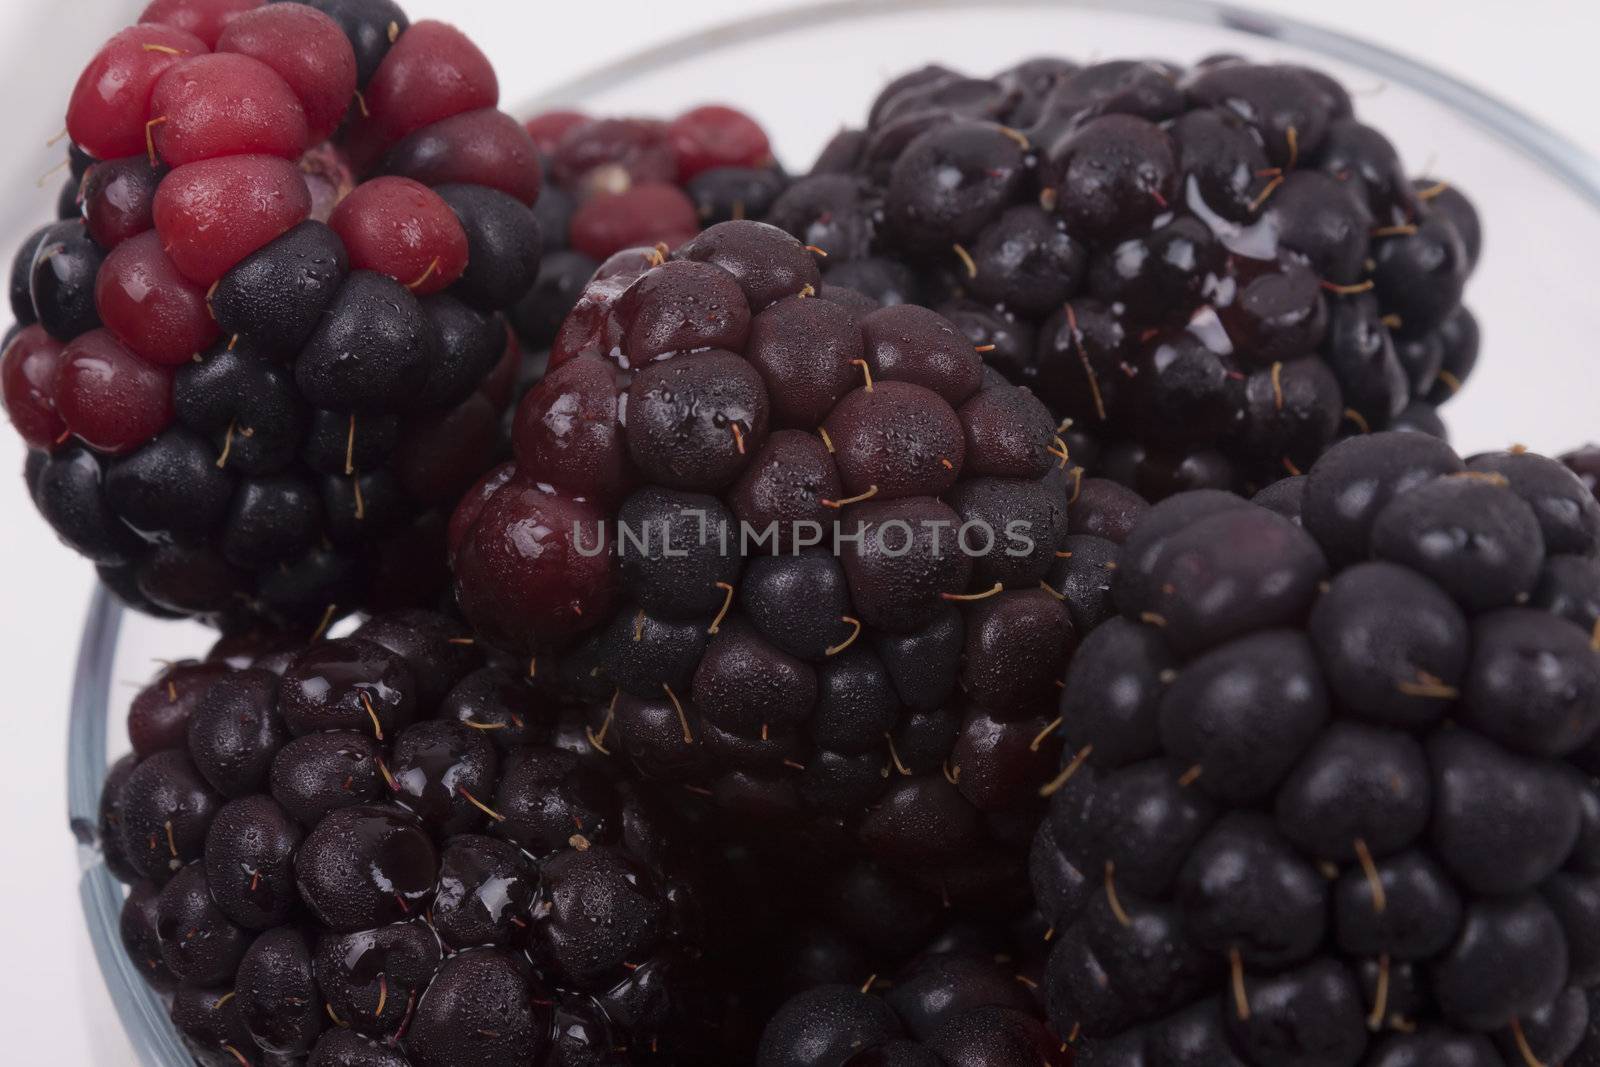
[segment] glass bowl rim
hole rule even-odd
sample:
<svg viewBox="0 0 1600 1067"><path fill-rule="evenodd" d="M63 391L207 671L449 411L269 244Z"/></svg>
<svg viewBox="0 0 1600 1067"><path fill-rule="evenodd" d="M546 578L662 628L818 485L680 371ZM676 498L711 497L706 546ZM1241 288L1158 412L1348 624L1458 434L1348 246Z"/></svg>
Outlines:
<svg viewBox="0 0 1600 1067"><path fill-rule="evenodd" d="M788 31L881 16L1005 7L1020 9L1077 9L1144 16L1172 22L1212 26L1296 47L1357 66L1448 106L1541 166L1600 211L1600 161L1562 134L1469 83L1388 48L1333 29L1211 0L817 0L728 21L647 47L515 102L507 110L520 116L571 105L687 59L781 35ZM124 890L100 860L96 837L100 788L107 765L107 722L116 645L125 609L102 583L92 593L81 637L69 705L67 757L68 818L79 845L80 873L79 894L93 949L125 1034L143 1067L181 1067L193 1061L169 1020L162 999L144 981L122 947L118 930Z"/></svg>

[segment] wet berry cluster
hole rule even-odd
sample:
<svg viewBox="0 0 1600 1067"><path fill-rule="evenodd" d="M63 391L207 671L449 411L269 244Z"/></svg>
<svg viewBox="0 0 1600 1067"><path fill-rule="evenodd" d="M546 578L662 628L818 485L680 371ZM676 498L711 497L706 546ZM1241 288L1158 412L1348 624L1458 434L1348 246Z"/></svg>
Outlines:
<svg viewBox="0 0 1600 1067"><path fill-rule="evenodd" d="M518 373L519 351L501 314L524 296L538 272L540 170L533 138L497 106L498 82L482 52L448 24L409 21L390 0L317 0L313 3L155 2L140 21L109 40L86 66L66 108L73 174L61 219L31 234L16 253L9 290L16 321L0 363L5 408L31 450L27 479L36 505L66 543L98 565L105 581L128 603L157 614L305 622L326 613L425 601L443 587L442 513L503 450L502 418Z"/></svg>
<svg viewBox="0 0 1600 1067"><path fill-rule="evenodd" d="M947 1064L1022 1065L1029 1067L1064 1067L1072 1062L1071 1050L1046 1030L1030 980L1016 973L1009 957L989 955L962 941L946 939L931 945L892 979L868 978L864 984L820 984L796 994L778 1008L765 1028L754 1063L758 1067L813 1067L820 1064L841 1064L850 1067L940 1067Z"/></svg>
<svg viewBox="0 0 1600 1067"><path fill-rule="evenodd" d="M90 61L67 108L71 173L59 214L18 249L0 383L37 508L127 602L156 614L198 616L228 631L206 660L168 665L129 710L130 755L109 770L98 832L107 866L132 887L121 919L125 946L204 1067L624 1067L1504 1067L1600 1064L1600 453L1456 455L1435 412L1473 370L1479 332L1460 298L1483 242L1473 205L1446 182L1413 178L1336 81L1310 69L1217 56L1197 63L1029 61L988 79L930 66L895 79L798 181L787 178L761 126L733 107L702 106L667 122L550 111L522 123L503 113L486 57L449 25L409 21L390 0L158 0Z"/></svg>
<svg viewBox="0 0 1600 1067"><path fill-rule="evenodd" d="M1345 88L1318 71L1217 56L1188 69L1158 62L1033 60L986 79L932 65L890 81L873 104L864 128L844 130L774 204L768 220L829 252L827 281L859 288L882 301L922 300L951 318L1015 381L1033 385L1055 413L1074 420L1068 439L1077 463L1157 499L1186 489L1258 487L1303 469L1340 436L1392 428L1444 433L1434 409L1459 388L1477 360L1478 330L1460 297L1481 249L1480 223L1469 201L1445 181L1407 178L1397 150L1381 132L1358 121Z"/></svg>
<svg viewBox="0 0 1600 1067"><path fill-rule="evenodd" d="M459 506L450 533L457 602L483 639L527 658L529 672L592 706L591 743L652 779L677 783L754 822L844 821L857 845L951 897L980 896L1020 882L1020 865L1057 752L1048 727L1059 678L1079 635L1096 624L1112 543L1074 529L1071 502L1079 489L1050 415L1029 392L986 370L975 347L949 320L918 306L875 308L857 294L822 284L814 252L768 224L734 220L713 226L672 253L623 251L603 265L557 336L548 375L521 401L512 434L516 461L491 473Z"/></svg>
<svg viewBox="0 0 1600 1067"><path fill-rule="evenodd" d="M774 159L766 131L748 115L727 106L709 105L692 109L669 122L642 118L595 118L569 110L543 112L525 123L538 148L546 181L536 206L546 251L535 285L510 318L524 345L535 353L549 350L562 321L601 262L623 249L664 244L674 248L707 226L736 219L763 218L789 179Z"/></svg>
<svg viewBox="0 0 1600 1067"><path fill-rule="evenodd" d="M1080 1037L1079 1063L1213 1067L1577 1064L1600 1057L1591 1012L1600 1012L1600 794L1594 779L1600 765L1600 504L1562 463L1519 450L1462 459L1437 438L1381 432L1337 444L1302 477L1279 482L1254 502L1217 490L1180 493L1148 510L1127 536L1111 595L1118 613L1084 641L1068 673L1061 705L1065 757L1031 861L1038 903L1052 927L1045 991L1057 1032Z"/></svg>
<svg viewBox="0 0 1600 1067"><path fill-rule="evenodd" d="M304 644L223 641L208 660L170 664L132 703L127 724L134 751L112 768L103 794L100 836L110 870L132 885L120 920L124 945L148 983L170 995L170 1016L200 1063L209 1067L301 1063L314 1067L460 1067L467 1064L585 1065L717 1062L704 999L696 993L703 944L699 870L680 828L648 791L613 780L583 740L580 727L544 704L518 674L488 662L457 620L419 610L377 616L347 637Z"/></svg>

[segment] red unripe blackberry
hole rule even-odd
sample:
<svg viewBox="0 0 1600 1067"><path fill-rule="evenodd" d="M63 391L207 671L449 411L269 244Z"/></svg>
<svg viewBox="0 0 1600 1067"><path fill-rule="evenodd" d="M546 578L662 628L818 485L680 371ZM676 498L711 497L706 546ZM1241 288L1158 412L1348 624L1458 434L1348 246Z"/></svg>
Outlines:
<svg viewBox="0 0 1600 1067"><path fill-rule="evenodd" d="M108 330L99 329L78 336L62 350L53 389L56 408L68 431L96 450L113 454L129 452L159 434L172 422L171 371L146 363L122 345Z"/></svg>
<svg viewBox="0 0 1600 1067"><path fill-rule="evenodd" d="M56 408L54 388L63 346L36 324L22 328L0 354L0 398L12 423L27 444L36 449L51 449L66 432L66 426Z"/></svg>
<svg viewBox="0 0 1600 1067"><path fill-rule="evenodd" d="M724 167L760 167L770 162L772 156L770 143L763 128L747 115L733 108L719 105L707 105L690 110L673 120L667 127L667 135L677 162L678 182L687 182L706 171Z"/></svg>
<svg viewBox="0 0 1600 1067"><path fill-rule="evenodd" d="M561 140L569 130L590 121L588 116L580 112L565 110L552 110L535 116L524 123L524 127L533 139L540 152L547 156L552 156Z"/></svg>
<svg viewBox="0 0 1600 1067"><path fill-rule="evenodd" d="M361 126L387 145L420 128L464 112L495 107L498 102L498 83L494 70L482 52L459 29L429 19L412 25L395 41L363 91L364 111Z"/></svg>
<svg viewBox="0 0 1600 1067"><path fill-rule="evenodd" d="M459 220L438 194L415 180L399 177L380 177L361 184L339 204L327 222L345 245L352 269L374 270L394 278L421 296L444 290L461 275L467 264L467 241Z"/></svg>
<svg viewBox="0 0 1600 1067"><path fill-rule="evenodd" d="M261 6L261 0L151 0L140 16L139 24L159 24L184 30L202 40L208 47L213 48L227 25L240 14Z"/></svg>
<svg viewBox="0 0 1600 1067"><path fill-rule="evenodd" d="M665 184L646 183L636 185L623 192L597 192L579 207L570 224L569 241L574 249L598 261L625 249L650 246L661 242L673 248L699 230L699 218L690 199L677 187Z"/></svg>
<svg viewBox="0 0 1600 1067"><path fill-rule="evenodd" d="M89 64L68 107L73 193L60 221L35 230L12 258L11 305L26 332L2 366L4 402L29 445L28 482L35 504L64 541L99 564L105 585L132 606L159 615L198 615L217 625L311 626L340 612L434 602L446 581L446 506L508 449L506 410L523 379L520 352L503 317L537 279L541 254L538 152L528 132L493 107L498 89L486 61L457 31L433 22L414 28L392 0L321 0L272 4L192 1L151 4L144 23L117 36Z"/></svg>
<svg viewBox="0 0 1600 1067"><path fill-rule="evenodd" d="M251 57L274 70L293 91L303 108L311 144L331 136L345 117L356 89L356 60L350 42L337 23L316 8L297 3L272 3L240 14L229 20L214 44L217 53L235 53Z"/></svg>
<svg viewBox="0 0 1600 1067"><path fill-rule="evenodd" d="M311 208L310 195L297 167L286 160L264 155L244 155L205 160L174 169L160 184L154 204L154 221L163 246L179 270L194 283L209 286L240 261L305 219Z"/></svg>
<svg viewBox="0 0 1600 1067"><path fill-rule="evenodd" d="M207 307L205 290L181 275L162 249L160 236L152 230L124 242L110 252L96 278L96 306L104 325L133 352L151 363L175 366L193 359L216 339L220 330Z"/></svg>
<svg viewBox="0 0 1600 1067"><path fill-rule="evenodd" d="M166 71L157 82L150 98L150 124L152 143L160 159L172 167L221 156L264 154L297 160L308 144L308 130L305 112L290 86L270 66L246 55L219 53L190 58Z"/></svg>
<svg viewBox="0 0 1600 1067"><path fill-rule="evenodd" d="M163 25L137 25L115 34L85 68L72 92L67 111L67 129L73 143L95 158L105 160L137 155L147 152L146 127L153 88L165 71L188 58L203 55L210 50L204 41L180 28Z"/></svg>
<svg viewBox="0 0 1600 1067"><path fill-rule="evenodd" d="M635 184L672 182L677 177L676 162L667 133L666 124L656 120L627 118L599 118L576 123L567 123L552 152L552 172L558 182L577 193L622 192Z"/></svg>
<svg viewBox="0 0 1600 1067"><path fill-rule="evenodd" d="M673 123L638 117L591 118L576 111L551 111L526 123L545 164L544 190L535 207L547 255L539 279L512 320L529 349L552 348L557 363L593 338L576 343L576 335L595 326L590 312L564 324L563 319L580 300L592 306L595 294L583 292L599 261L618 252L664 245L663 252L680 246L701 228L729 221L763 218L789 179L771 157L766 135L746 115L714 106L687 113ZM764 283L772 292L789 293L787 273L795 258L775 249L769 261L752 249L746 258L756 272L772 271ZM705 167L687 178L674 145L681 141L683 150L696 156L689 168ZM705 248L681 257L721 265L715 249ZM776 298L750 293L751 311L760 311ZM821 289L815 263L805 258L813 293Z"/></svg>

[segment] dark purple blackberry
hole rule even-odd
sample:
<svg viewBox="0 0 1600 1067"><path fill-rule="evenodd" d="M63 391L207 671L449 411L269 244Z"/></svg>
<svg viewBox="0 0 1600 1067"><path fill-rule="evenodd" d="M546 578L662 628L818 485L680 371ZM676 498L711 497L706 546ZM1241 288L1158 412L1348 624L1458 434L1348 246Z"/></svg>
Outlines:
<svg viewBox="0 0 1600 1067"><path fill-rule="evenodd" d="M963 312L951 315L1010 380L1038 388L1042 400L1096 446L1073 451L1088 475L1116 478L1151 499L1208 486L1253 491L1306 469L1342 435L1394 428L1443 436L1435 409L1461 388L1477 357L1477 329L1459 299L1481 249L1481 224L1468 199L1444 181L1407 178L1396 147L1380 132L1355 120L1348 94L1328 76L1305 68L1227 58L1185 70L1157 62L1115 60L1084 66L1041 58L986 80L931 67L892 81L874 103L865 129L836 137L810 175L796 180L774 205L768 220L828 252L826 278L883 303L922 299Z"/></svg>
<svg viewBox="0 0 1600 1067"><path fill-rule="evenodd" d="M1333 1065L1584 1063L1600 1055L1587 1015L1599 977L1590 925L1600 905L1592 890L1595 745L1600 733L1600 655L1594 642L1592 557L1600 542L1593 491L1560 463L1519 450L1461 459L1436 440L1395 432L1347 440L1252 504L1226 494L1181 493L1147 511L1126 539L1110 594L1121 615L1091 633L1068 673L1061 703L1065 756L1030 862L1039 907L1053 928L1044 993L1056 1032L1077 1034L1081 1060L1122 1064Z"/></svg>
<svg viewBox="0 0 1600 1067"><path fill-rule="evenodd" d="M1009 1067L1054 1067L1074 1062L1070 1048L1044 1026L1038 1002L1022 983L1024 977L1008 971L1001 961L955 946L935 946L890 981L868 976L864 984L819 984L795 995L780 1006L765 1027L754 1062L757 1067L819 1067L824 1064L847 1064L853 1067L931 1067L938 1064L1005 1065Z"/></svg>
<svg viewBox="0 0 1600 1067"><path fill-rule="evenodd" d="M1029 391L986 372L970 337L944 316L911 303L859 312L820 295L818 256L775 227L748 221L714 225L662 262L644 261L596 280L564 328L551 373L525 397L515 425L516 470L462 502L454 522L457 600L482 634L587 709L590 744L620 765L713 800L740 824L844 822L856 846L954 898L1001 893L1019 883L1024 843L1054 756L1047 738L1059 677L1084 630L1099 622L1125 515L1086 516L1088 536L1073 537L1073 501L1083 486L1049 412ZM539 514L538 546L514 533Z"/></svg>
<svg viewBox="0 0 1600 1067"><path fill-rule="evenodd" d="M320 619L403 604L437 604L442 590L442 503L453 502L505 449L501 420L519 376L520 354L504 317L527 293L539 270L539 156L531 135L496 107L497 89L487 59L457 31L433 21L414 27L391 0L322 0L310 5L155 6L138 29L113 39L90 63L68 107L74 194L61 202L65 218L28 236L13 259L9 297L21 330L5 346L5 407L25 440L51 456L34 501L64 541L105 568L106 585L130 606L156 614L198 616L225 629L317 625ZM122 106L109 108L87 87L103 82L138 86ZM226 121L240 92L256 102L250 131ZM92 456L103 470L97 486L85 458Z"/></svg>
<svg viewBox="0 0 1600 1067"><path fill-rule="evenodd" d="M134 702L133 724L148 754L128 756L108 775L101 833L111 869L134 885L122 912L122 937L130 956L156 989L178 990L172 1018L205 1064L300 1062L380 1065L457 1064L503 1054L551 1067L576 1063L738 1062L709 1024L715 1007L705 984L701 849L666 803L647 788L618 782L586 743L565 740L572 732L531 679L491 668L464 624L445 616L410 610L375 617L349 638L312 643L226 642L208 663L169 667Z"/></svg>

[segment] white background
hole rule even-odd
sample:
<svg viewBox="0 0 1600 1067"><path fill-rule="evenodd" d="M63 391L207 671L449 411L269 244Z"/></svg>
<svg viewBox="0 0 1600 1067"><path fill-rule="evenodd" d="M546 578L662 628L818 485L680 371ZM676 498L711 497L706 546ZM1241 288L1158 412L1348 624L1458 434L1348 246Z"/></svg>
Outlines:
<svg viewBox="0 0 1600 1067"><path fill-rule="evenodd" d="M22 451L13 433L0 428L0 687L0 1010L5 1062L120 1067L131 1062L84 936L76 893L77 858L65 821L64 719L71 668L93 572L56 543L26 500L20 477ZM1600 121L1595 115L1593 42L1600 33L1600 8L1584 0L1254 0L1257 7L1329 25L1413 55L1496 94L1600 156ZM139 5L100 0L9 0L0 6L0 96L8 105L0 172L0 261L7 262L17 239L51 211L61 174L36 187L35 179L61 158L44 143L60 129L66 96L83 62L109 33L131 19ZM516 0L401 0L414 18L444 13L475 38L497 65L508 102L656 41L748 13L785 6L792 0L608 0L601 4ZM736 101L737 85L707 91ZM827 61L819 56L817 75L827 77Z"/></svg>

